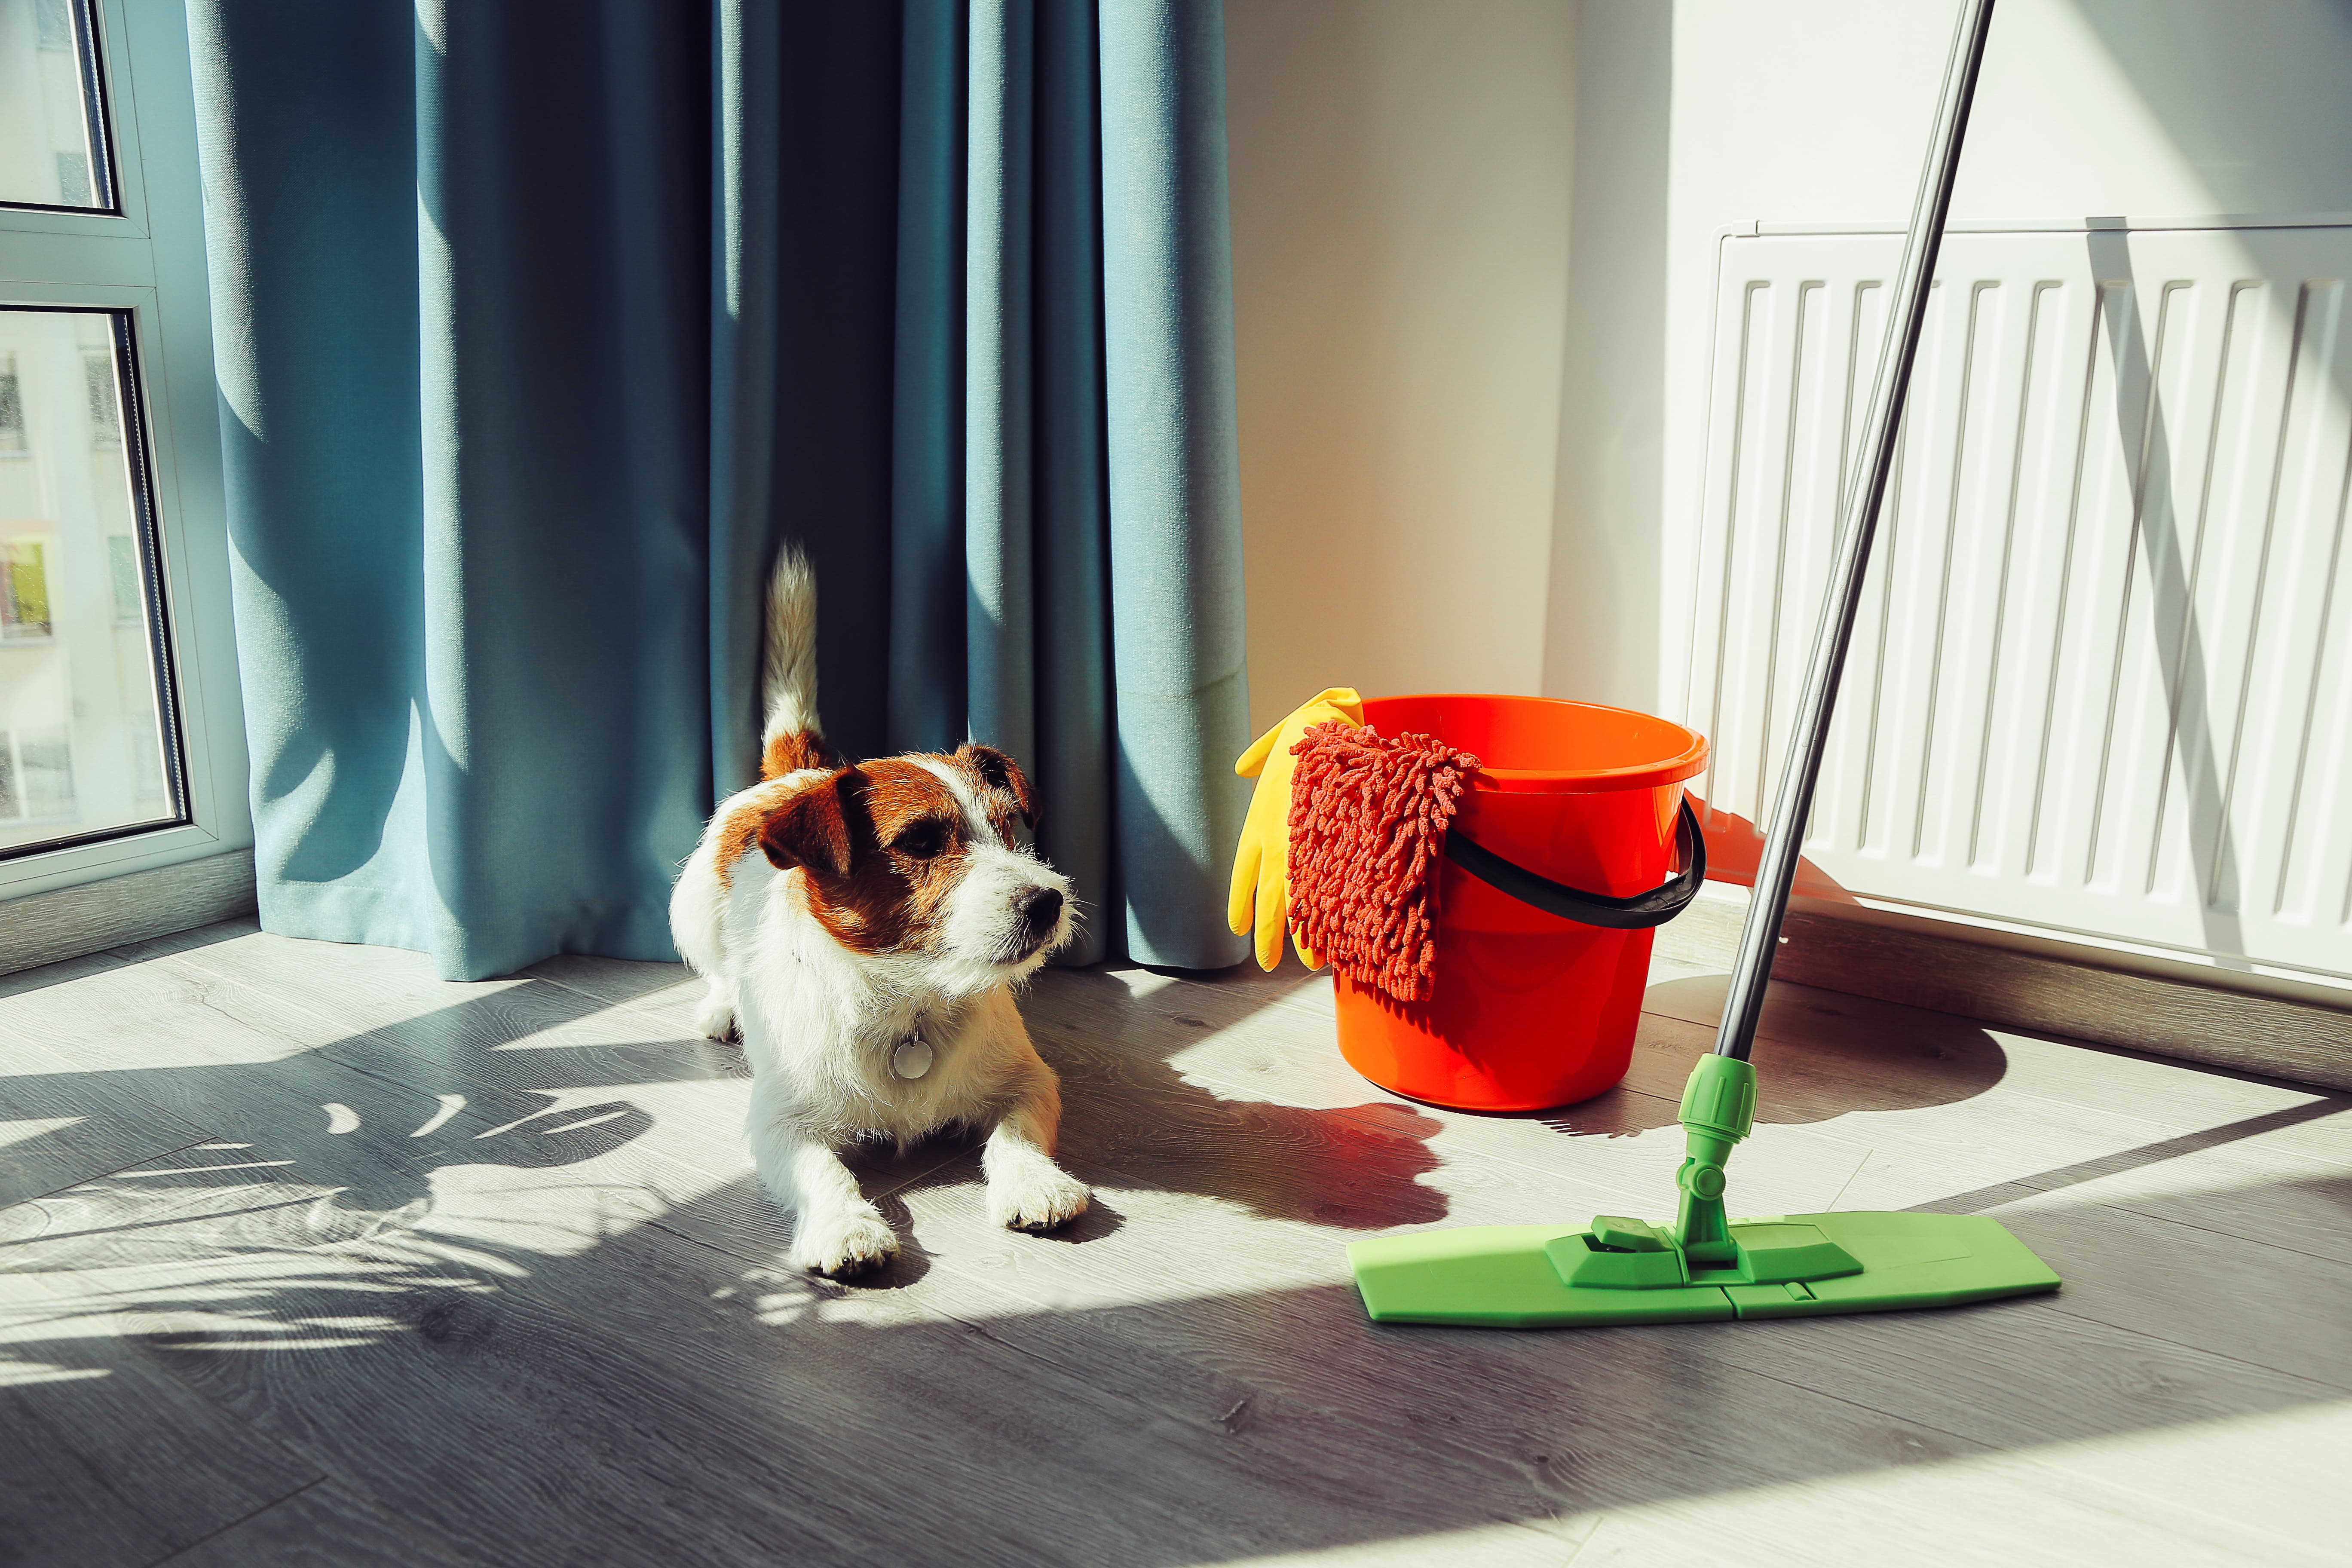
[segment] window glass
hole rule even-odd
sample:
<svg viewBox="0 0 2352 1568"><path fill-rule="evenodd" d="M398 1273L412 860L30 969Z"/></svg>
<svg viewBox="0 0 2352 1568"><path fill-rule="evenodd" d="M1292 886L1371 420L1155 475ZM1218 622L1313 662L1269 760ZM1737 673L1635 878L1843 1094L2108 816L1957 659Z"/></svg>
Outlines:
<svg viewBox="0 0 2352 1568"><path fill-rule="evenodd" d="M184 819L160 632L152 510L133 400L124 396L131 327L127 314L101 310L0 309L0 855Z"/></svg>
<svg viewBox="0 0 2352 1568"><path fill-rule="evenodd" d="M0 205L114 211L91 0L0 0Z"/></svg>

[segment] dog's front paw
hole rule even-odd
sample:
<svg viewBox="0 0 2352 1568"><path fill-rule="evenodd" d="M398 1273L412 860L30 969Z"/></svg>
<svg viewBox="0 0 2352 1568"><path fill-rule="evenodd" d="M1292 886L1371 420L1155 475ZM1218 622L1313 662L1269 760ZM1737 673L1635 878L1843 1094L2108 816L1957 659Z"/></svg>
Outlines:
<svg viewBox="0 0 2352 1568"><path fill-rule="evenodd" d="M1026 1163L991 1181L988 1190L991 1218L994 1223L1015 1230L1040 1232L1054 1229L1079 1216L1088 1205L1091 1192L1087 1185L1053 1164L1042 1162Z"/></svg>
<svg viewBox="0 0 2352 1568"><path fill-rule="evenodd" d="M850 1278L880 1266L894 1257L898 1249L898 1236L877 1211L869 1208L861 1213L820 1216L803 1215L798 1225L794 1250L795 1262L803 1268L835 1279Z"/></svg>
<svg viewBox="0 0 2352 1568"><path fill-rule="evenodd" d="M696 1017L696 1026L702 1035L715 1040L726 1040L734 1031L737 1024L732 994L714 985L709 990L698 1006Z"/></svg>

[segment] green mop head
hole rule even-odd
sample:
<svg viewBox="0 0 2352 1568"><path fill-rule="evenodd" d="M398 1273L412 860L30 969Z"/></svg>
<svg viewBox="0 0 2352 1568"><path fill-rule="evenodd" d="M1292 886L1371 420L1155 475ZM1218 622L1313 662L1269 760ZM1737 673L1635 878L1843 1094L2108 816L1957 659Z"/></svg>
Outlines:
<svg viewBox="0 0 2352 1568"><path fill-rule="evenodd" d="M1996 1221L1983 1216L1899 1212L1805 1214L1727 1222L1723 1213L1724 1162L1752 1127L1756 1073L1746 1060L1709 1054L1693 1070L1680 1109L1688 1153L1677 1175L1682 1212L1672 1227L1616 1216L1596 1216L1589 1229L1539 1226L1461 1227L1359 1241L1349 1246L1349 1261L1369 1315L1377 1321L1512 1328L1565 1327L1777 1318L1954 1305L2057 1289L2060 1278Z"/></svg>

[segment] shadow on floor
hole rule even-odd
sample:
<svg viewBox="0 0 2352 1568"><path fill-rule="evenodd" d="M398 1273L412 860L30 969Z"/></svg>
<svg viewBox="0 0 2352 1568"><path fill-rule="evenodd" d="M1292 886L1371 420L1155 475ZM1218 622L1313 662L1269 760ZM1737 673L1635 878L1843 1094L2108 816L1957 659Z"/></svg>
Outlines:
<svg viewBox="0 0 2352 1568"><path fill-rule="evenodd" d="M1812 1124L1856 1112L1899 1111L1954 1103L1983 1094L2000 1083L2008 1069L2007 1055L1993 1035L1975 1022L1948 1015L1853 998L1811 988L1780 986L1772 991L1751 1057L1759 1070L1757 1121L1764 1124ZM1647 1023L1625 1085L1602 1096L1543 1118L1547 1125L1573 1136L1629 1136L1675 1124L1683 1079L1713 1040L1692 1030L1658 1031ZM1662 981L1647 988L1644 1011L1712 1030L1720 1016L1728 977L1709 975Z"/></svg>
<svg viewBox="0 0 2352 1568"><path fill-rule="evenodd" d="M1147 1174L1151 1189L1223 1198L1256 1215L1360 1231L1442 1221L1449 1211L1444 1194L1418 1181L1443 1163L1427 1144L1444 1125L1436 1118L1388 1099L1330 1110L1230 1098L1190 1079L1168 1063L1176 1054L1282 997L1286 987L1257 980L1221 988L1214 1019L1139 997L1118 977L1099 972L1064 971L1050 976L1051 1005L1031 1009L1030 1023L1040 1050L1063 1079L1063 1152L1073 1161ZM1186 1003L1211 1001L1188 992Z"/></svg>
<svg viewBox="0 0 2352 1568"><path fill-rule="evenodd" d="M345 1237L425 1213L436 1171L478 1163L544 1170L602 1159L652 1127L650 1111L626 1097L579 1105L580 1089L739 1079L745 1074L739 1047L688 1037L567 1045L559 1032L614 1005L580 991L542 986L525 1008L509 991L490 991L275 1059L89 1069L0 1079L9 1103L90 1112L140 1107L137 1130L93 1148L86 1113L10 1146L0 1205L17 1204L102 1174L121 1202L154 1219L221 1187L246 1187L263 1175L314 1184ZM1074 1162L1151 1171L1159 1190L1223 1199L1262 1216L1360 1231L1444 1219L1446 1198L1416 1180L1440 1164L1425 1144L1437 1121L1390 1104L1329 1111L1226 1097L1186 1079L1166 1063L1206 1025L1145 1006L1118 981L1099 972L1063 971L1051 976L1058 1001L1075 999L1086 1027L1068 1027L1066 1008L1032 1017L1043 1049L1063 1078L1063 1152ZM257 1007L257 1037L272 1041L266 1000L204 968L202 932L170 944L173 981L229 1026ZM856 1150L850 1159L871 1190L887 1190L970 1149L971 1137L951 1131L909 1151ZM208 1048L132 1031L136 1037L90 1039L90 1059L130 1062ZM37 1224L44 1255L80 1268L85 1249L61 1247L71 1194L50 1200ZM0 1269L35 1218L0 1219ZM125 1149L172 1147L181 1152L117 1174ZM1229 1005L1238 1018L1281 997L1272 986ZM646 964L646 991L677 984L677 967ZM106 973L59 965L65 980L102 985ZM723 1145L735 1142L741 1101L728 1100ZM238 926L225 939L282 943Z"/></svg>

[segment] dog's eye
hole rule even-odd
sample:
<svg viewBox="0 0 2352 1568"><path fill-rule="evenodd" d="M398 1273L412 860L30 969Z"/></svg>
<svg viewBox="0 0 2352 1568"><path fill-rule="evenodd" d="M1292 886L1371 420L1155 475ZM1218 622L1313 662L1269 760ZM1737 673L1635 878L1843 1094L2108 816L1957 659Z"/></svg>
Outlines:
<svg viewBox="0 0 2352 1568"><path fill-rule="evenodd" d="M947 847L948 832L947 826L936 820L924 820L910 826L893 840L892 848L913 858L926 860L936 857Z"/></svg>

